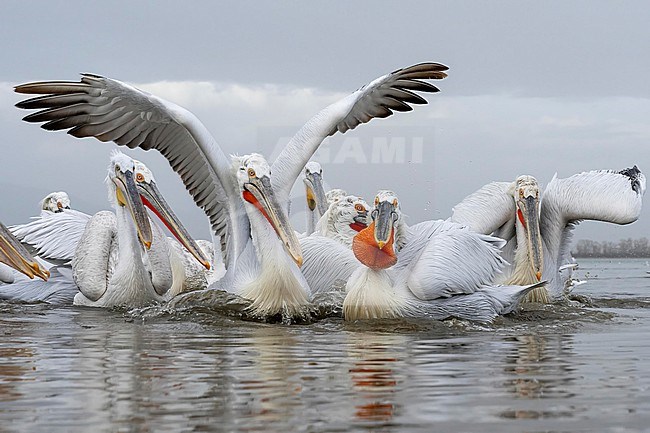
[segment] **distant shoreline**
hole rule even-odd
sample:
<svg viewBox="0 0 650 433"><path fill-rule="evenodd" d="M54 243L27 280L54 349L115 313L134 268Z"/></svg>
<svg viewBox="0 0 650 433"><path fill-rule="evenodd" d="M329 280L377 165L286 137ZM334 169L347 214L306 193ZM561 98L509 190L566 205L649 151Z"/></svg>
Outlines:
<svg viewBox="0 0 650 433"><path fill-rule="evenodd" d="M632 238L622 239L617 242L605 241L600 242L589 240L579 240L574 246L571 253L573 257L578 258L650 258L650 239L643 237L635 239Z"/></svg>

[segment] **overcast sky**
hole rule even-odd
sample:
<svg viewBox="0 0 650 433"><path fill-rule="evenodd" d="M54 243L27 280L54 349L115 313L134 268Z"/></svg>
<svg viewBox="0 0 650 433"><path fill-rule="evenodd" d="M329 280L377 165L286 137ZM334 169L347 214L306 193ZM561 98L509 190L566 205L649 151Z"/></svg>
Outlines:
<svg viewBox="0 0 650 433"><path fill-rule="evenodd" d="M110 150L117 146L92 139L78 140L62 132L51 133L19 120L27 113L12 106L22 97L12 92L14 85L35 80L77 80L79 72L91 72L129 82L188 108L201 119L227 153L259 152L271 157L314 113L373 79L398 68L427 60L449 65L449 78L436 83L442 92L426 97L430 104L386 119L377 119L350 132L332 137L320 155L328 187L340 187L371 200L378 189L394 189L410 222L448 217L454 204L489 181L511 181L521 174L531 174L545 185L557 171L559 178L592 169L622 169L636 164L650 173L650 4L646 2L550 1L465 2L461 1L358 1L296 2L198 1L170 2L4 1L0 21L0 129L1 133L0 220L7 224L24 222L38 213L37 202L50 191L67 190L76 209L90 213L109 207L104 182ZM190 199L179 179L159 153L125 150L128 154L148 164L171 205L196 238L208 238L208 221ZM638 223L623 227L600 223L585 223L576 230L576 239L614 240L650 235L650 206L646 206ZM298 230L304 228L303 202L294 197L294 221Z"/></svg>

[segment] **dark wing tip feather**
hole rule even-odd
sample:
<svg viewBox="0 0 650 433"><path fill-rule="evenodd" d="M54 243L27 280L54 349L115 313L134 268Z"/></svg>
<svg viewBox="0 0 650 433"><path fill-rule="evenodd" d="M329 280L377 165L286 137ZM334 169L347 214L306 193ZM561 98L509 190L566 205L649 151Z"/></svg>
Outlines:
<svg viewBox="0 0 650 433"><path fill-rule="evenodd" d="M641 184L640 180L641 172L635 164L632 168L627 168L618 172L618 173L627 177L630 181L632 190L637 193L639 193L641 188Z"/></svg>
<svg viewBox="0 0 650 433"><path fill-rule="evenodd" d="M88 77L100 79L104 79L106 77L97 74L89 73L81 73L79 74L83 77Z"/></svg>

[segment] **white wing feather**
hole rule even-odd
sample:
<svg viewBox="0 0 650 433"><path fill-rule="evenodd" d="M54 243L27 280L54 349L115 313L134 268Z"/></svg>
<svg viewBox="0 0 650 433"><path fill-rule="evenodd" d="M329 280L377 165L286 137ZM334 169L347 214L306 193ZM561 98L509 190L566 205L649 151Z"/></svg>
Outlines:
<svg viewBox="0 0 650 433"><path fill-rule="evenodd" d="M48 130L69 129L68 133L76 137L94 137L102 141L110 141L132 148L155 149L162 153L172 167L180 176L195 202L208 216L214 232L220 239L226 266L230 266L244 247L249 235L249 226L232 180L230 159L226 157L206 128L194 115L184 108L119 81L91 74L83 74L80 82L53 81L33 83L17 86L14 90L19 93L45 95L26 100L16 104L20 108L41 110L23 118L29 122L47 122L41 127Z"/></svg>
<svg viewBox="0 0 650 433"><path fill-rule="evenodd" d="M35 217L28 223L9 227L12 232L33 254L37 255L43 259L59 265L69 264L74 256L77 245L91 216L75 210L67 210L55 213L44 209L39 217Z"/></svg>
<svg viewBox="0 0 650 433"><path fill-rule="evenodd" d="M580 220L594 220L622 224L628 224L637 220L641 212L642 200L646 183L645 177L636 167L619 172L607 170L585 172L571 176L565 179L559 179L555 176L546 188L542 197L540 223L559 220L564 225L569 222Z"/></svg>

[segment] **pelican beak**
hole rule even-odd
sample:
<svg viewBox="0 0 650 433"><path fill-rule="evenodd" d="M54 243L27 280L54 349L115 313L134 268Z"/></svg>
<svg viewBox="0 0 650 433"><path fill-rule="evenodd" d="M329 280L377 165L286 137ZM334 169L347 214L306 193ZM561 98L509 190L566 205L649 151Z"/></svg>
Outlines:
<svg viewBox="0 0 650 433"><path fill-rule="evenodd" d="M350 224L350 228L358 232L368 227L368 212L366 211L357 211L357 215L353 217L353 219L354 223Z"/></svg>
<svg viewBox="0 0 650 433"><path fill-rule="evenodd" d="M9 231L1 222L0 225L0 261L22 273L32 279L36 276L46 281L49 277L49 273L46 269L41 269L38 263L29 253L25 248Z"/></svg>
<svg viewBox="0 0 650 433"><path fill-rule="evenodd" d="M116 175L112 179L117 187L116 193L118 204L122 206L126 206L129 210L135 225L140 240L147 250L150 248L153 238L149 218L142 202L131 170L122 171L117 168Z"/></svg>
<svg viewBox="0 0 650 433"><path fill-rule="evenodd" d="M318 173L308 173L304 179L306 190L307 203L310 210L313 211L317 208L320 215L321 216L327 211L328 205L323 187L322 176Z"/></svg>
<svg viewBox="0 0 650 433"><path fill-rule="evenodd" d="M260 178L252 178L243 185L243 198L248 202L252 204L261 212L271 225L280 239L283 243L286 251L293 259L300 268L303 261L300 244L284 210L284 207L280 206L275 196L268 176L264 176Z"/></svg>
<svg viewBox="0 0 650 433"><path fill-rule="evenodd" d="M194 239L193 239L169 206L157 187L154 181L149 182L138 182L137 187L143 204L156 214L156 215L176 238L205 268L209 270L211 266L209 261Z"/></svg>
<svg viewBox="0 0 650 433"><path fill-rule="evenodd" d="M388 202L382 202L375 206L373 213L373 217L374 221L366 228L361 230L353 239L352 249L355 256L361 263L370 268L376 270L386 269L394 266L397 262L397 258L394 246L394 206Z"/></svg>
<svg viewBox="0 0 650 433"><path fill-rule="evenodd" d="M381 249L393 239L393 233L394 227L393 222L394 206L390 203L386 201L383 201L375 206L376 213L374 229L374 237L378 247Z"/></svg>
<svg viewBox="0 0 650 433"><path fill-rule="evenodd" d="M538 281L541 281L543 269L543 249L541 239L539 223L539 198L532 196L528 196L523 198L518 199L517 204L518 208L517 212L517 216L519 220L524 227L528 242L528 256L532 270Z"/></svg>

